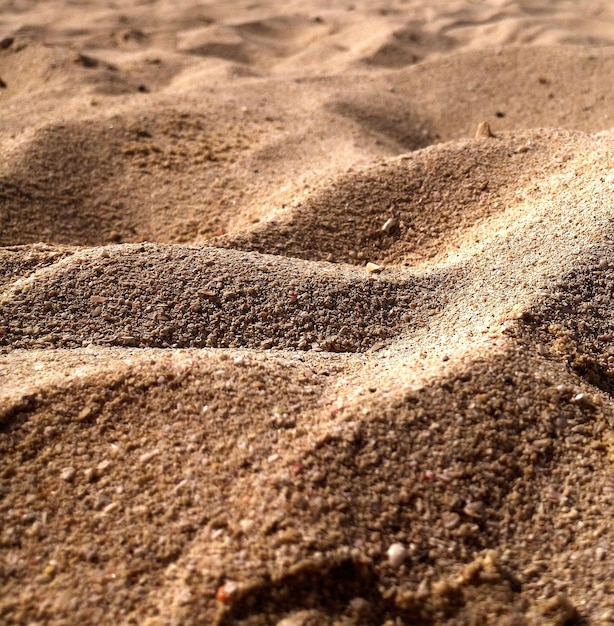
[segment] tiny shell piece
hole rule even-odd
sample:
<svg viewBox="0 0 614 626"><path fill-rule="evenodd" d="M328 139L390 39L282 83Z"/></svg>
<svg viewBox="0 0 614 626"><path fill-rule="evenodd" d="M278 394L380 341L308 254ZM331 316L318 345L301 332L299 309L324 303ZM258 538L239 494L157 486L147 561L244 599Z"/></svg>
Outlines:
<svg viewBox="0 0 614 626"><path fill-rule="evenodd" d="M395 569L400 567L404 561L407 555L407 551L404 545L400 543L393 543L389 548L387 552L388 559L391 566Z"/></svg>

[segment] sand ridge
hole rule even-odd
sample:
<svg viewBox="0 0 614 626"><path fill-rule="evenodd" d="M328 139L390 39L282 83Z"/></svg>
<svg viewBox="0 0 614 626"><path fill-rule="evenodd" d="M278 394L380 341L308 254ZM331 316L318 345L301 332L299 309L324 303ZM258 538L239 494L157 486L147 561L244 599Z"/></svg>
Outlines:
<svg viewBox="0 0 614 626"><path fill-rule="evenodd" d="M321 625L610 624L614 619L612 497L614 358L611 296L614 285L611 73L614 13L604 2L444 1L268 2L53 2L0 2L0 622L9 623ZM482 121L493 131L475 134Z"/></svg>

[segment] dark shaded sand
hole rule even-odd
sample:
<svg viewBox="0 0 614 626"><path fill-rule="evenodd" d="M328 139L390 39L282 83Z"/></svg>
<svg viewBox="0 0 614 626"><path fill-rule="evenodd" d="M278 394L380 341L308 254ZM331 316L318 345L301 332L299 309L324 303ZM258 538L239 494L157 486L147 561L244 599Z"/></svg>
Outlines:
<svg viewBox="0 0 614 626"><path fill-rule="evenodd" d="M312 625L549 626L614 624L614 314L614 104L610 93L614 65L614 8L599 2L353 2L220 2L0 2L0 620L3 624Z"/></svg>

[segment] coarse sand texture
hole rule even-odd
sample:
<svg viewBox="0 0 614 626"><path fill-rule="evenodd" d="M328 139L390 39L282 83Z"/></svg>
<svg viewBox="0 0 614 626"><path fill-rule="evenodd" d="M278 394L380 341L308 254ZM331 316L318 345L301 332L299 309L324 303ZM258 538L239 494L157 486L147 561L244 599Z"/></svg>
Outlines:
<svg viewBox="0 0 614 626"><path fill-rule="evenodd" d="M596 0L357 0L353 2L216 0L0 1L0 623L9 625L280 626L606 626L614 623L614 212L614 5Z"/></svg>

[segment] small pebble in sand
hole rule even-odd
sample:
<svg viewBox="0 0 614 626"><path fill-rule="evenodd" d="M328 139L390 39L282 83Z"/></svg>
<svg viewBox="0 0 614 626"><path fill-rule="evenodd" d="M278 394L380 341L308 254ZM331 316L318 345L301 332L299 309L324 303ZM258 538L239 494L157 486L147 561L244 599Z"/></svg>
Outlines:
<svg viewBox="0 0 614 626"><path fill-rule="evenodd" d="M117 510L120 506L118 502L111 502L111 503L105 506L102 511L103 514L110 514Z"/></svg>
<svg viewBox="0 0 614 626"><path fill-rule="evenodd" d="M466 504L463 510L465 514L471 517L477 518L481 517L484 506L481 501L474 501Z"/></svg>
<svg viewBox="0 0 614 626"><path fill-rule="evenodd" d="M160 454L160 453L159 449L155 449L144 453L140 455L139 460L139 462L143 464L148 462L156 456Z"/></svg>
<svg viewBox="0 0 614 626"><path fill-rule="evenodd" d="M70 482L74 479L76 472L75 468L73 467L68 467L63 469L61 473L61 477L64 481L69 482Z"/></svg>
<svg viewBox="0 0 614 626"><path fill-rule="evenodd" d="M329 623L321 612L316 610L300 610L285 617L276 623L276 626L316 626L323 623Z"/></svg>
<svg viewBox="0 0 614 626"><path fill-rule="evenodd" d="M43 572L46 577L51 578L57 573L58 566L58 562L56 560L52 559L44 569Z"/></svg>
<svg viewBox="0 0 614 626"><path fill-rule="evenodd" d="M382 267L374 263L370 262L369 261L366 265L366 269L368 273L372 274L375 273L379 273L382 271Z"/></svg>
<svg viewBox="0 0 614 626"><path fill-rule="evenodd" d="M383 224L382 229L382 231L387 232L385 233L390 234L393 229L397 226L397 220L394 218L390 218Z"/></svg>
<svg viewBox="0 0 614 626"><path fill-rule="evenodd" d="M220 602L225 603L229 602L232 597L236 592L238 587L237 583L233 581L226 581L225 584L218 588L216 595L216 599Z"/></svg>
<svg viewBox="0 0 614 626"><path fill-rule="evenodd" d="M390 564L394 569L398 569L403 563L407 555L407 551L404 545L400 543L394 543L389 547L387 552L388 560Z"/></svg>
<svg viewBox="0 0 614 626"><path fill-rule="evenodd" d="M96 472L97 476L101 476L106 473L107 470L112 466L112 462L110 460L106 459L102 461L96 466Z"/></svg>
<svg viewBox="0 0 614 626"><path fill-rule="evenodd" d="M581 407L586 408L594 408L594 403L590 395L583 393L579 393L571 399L572 403L576 404Z"/></svg>
<svg viewBox="0 0 614 626"><path fill-rule="evenodd" d="M425 577L421 581L416 590L416 598L424 598L428 596L430 592L430 583L429 579Z"/></svg>
<svg viewBox="0 0 614 626"><path fill-rule="evenodd" d="M479 123L476 130L475 138L489 138L494 137L489 124L487 121Z"/></svg>
<svg viewBox="0 0 614 626"><path fill-rule="evenodd" d="M443 515L442 518L443 527L449 530L452 530L458 527L460 523L460 517L457 513L451 512Z"/></svg>
<svg viewBox="0 0 614 626"><path fill-rule="evenodd" d="M81 421L86 421L94 412L93 406L89 405L88 405L81 410L77 417L77 420L83 422Z"/></svg>
<svg viewBox="0 0 614 626"><path fill-rule="evenodd" d="M349 603L349 607L352 612L357 613L361 613L366 612L366 610L370 608L370 603L365 599L361 597L354 597Z"/></svg>

